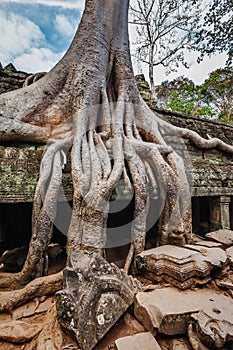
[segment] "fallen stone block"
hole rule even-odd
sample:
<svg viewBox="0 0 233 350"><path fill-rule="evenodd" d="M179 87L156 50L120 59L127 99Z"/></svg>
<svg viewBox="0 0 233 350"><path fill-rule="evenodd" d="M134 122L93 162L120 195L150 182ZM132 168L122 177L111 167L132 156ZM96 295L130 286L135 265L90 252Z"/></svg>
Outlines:
<svg viewBox="0 0 233 350"><path fill-rule="evenodd" d="M213 268L223 266L227 261L226 253L221 248L210 248L198 246L188 246L184 248L170 245L166 245L153 249L147 250L138 255L136 259L137 267L138 271L145 277L154 282L168 282L181 289L186 289L200 285L204 285L210 281L210 274Z"/></svg>
<svg viewBox="0 0 233 350"><path fill-rule="evenodd" d="M218 247L214 247L208 248L210 247L204 247L200 245L185 245L185 249L186 248L199 252L203 256L203 260L210 263L213 267L223 267L227 262L227 256L226 252L222 249Z"/></svg>
<svg viewBox="0 0 233 350"><path fill-rule="evenodd" d="M217 293L208 289L181 291L175 288L170 287L168 288L164 288L152 290L145 292L139 292L136 296L134 306L134 314L141 324L142 323L146 330L154 334L161 333L168 335L173 335L184 334L187 332L187 328L192 316L202 310L211 309L221 310L221 306L228 309L228 313L233 314L233 300L229 297Z"/></svg>
<svg viewBox="0 0 233 350"><path fill-rule="evenodd" d="M124 338L117 339L115 343L118 350L161 350L160 346L159 345L153 336L150 332L146 332L144 333L139 333L132 336L122 337Z"/></svg>
<svg viewBox="0 0 233 350"><path fill-rule="evenodd" d="M233 245L233 231L231 230L226 229L223 229L211 232L210 232L205 235L206 238L215 242L220 243L222 244L223 248L226 248L232 245Z"/></svg>
<svg viewBox="0 0 233 350"><path fill-rule="evenodd" d="M57 302L56 301L58 319L62 326L72 332L76 338L79 346L81 350L91 350L124 313L133 302L135 294L141 289L140 283L119 269L116 265L108 263L104 258L95 253L81 251L77 251L72 254L71 259L70 266L64 270L64 289L56 294Z"/></svg>
<svg viewBox="0 0 233 350"><path fill-rule="evenodd" d="M215 241L203 240L199 240L201 241L193 242L192 244L200 246L202 246L210 248L222 248L222 244L221 243L213 242Z"/></svg>
<svg viewBox="0 0 233 350"><path fill-rule="evenodd" d="M226 347L232 350L233 342L233 305L226 301L225 305L221 300L219 304L217 304L213 307L212 303L206 304L203 310L191 315L192 319L195 320L195 326L198 336L202 343L211 348L223 349L226 343L231 343L231 347Z"/></svg>

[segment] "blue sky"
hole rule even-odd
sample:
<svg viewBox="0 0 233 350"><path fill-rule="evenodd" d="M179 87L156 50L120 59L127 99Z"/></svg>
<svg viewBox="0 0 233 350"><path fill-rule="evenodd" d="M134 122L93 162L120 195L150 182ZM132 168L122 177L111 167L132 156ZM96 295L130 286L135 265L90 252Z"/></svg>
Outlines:
<svg viewBox="0 0 233 350"><path fill-rule="evenodd" d="M84 2L83 0L67 0L63 1L43 0L12 0L14 1L1 0L0 5L0 61L3 66L11 62L15 65L17 69L31 72L42 71L47 71L57 62L67 49L73 37L78 24L79 23Z"/></svg>
<svg viewBox="0 0 233 350"><path fill-rule="evenodd" d="M4 66L12 62L18 70L30 72L49 71L59 60L63 55L69 46L71 42L80 20L84 5L84 0L0 0L0 62ZM202 83L210 72L224 65L226 55L223 54L214 56L210 59L206 58L201 65L196 63L197 54L193 53L186 53L191 66L189 70L183 67L179 68L178 72L172 74L167 77L164 69L160 67L155 71L156 83L158 84L167 79L170 80L178 76L183 75L188 77L196 83ZM134 42L134 31L130 26L131 42ZM147 67L143 66L143 72L148 80ZM139 73L136 66L135 73Z"/></svg>

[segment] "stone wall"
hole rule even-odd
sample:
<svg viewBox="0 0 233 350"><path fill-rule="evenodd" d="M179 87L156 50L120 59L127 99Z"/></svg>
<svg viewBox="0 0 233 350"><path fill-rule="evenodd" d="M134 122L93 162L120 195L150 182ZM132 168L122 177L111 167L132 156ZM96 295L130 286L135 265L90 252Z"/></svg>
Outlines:
<svg viewBox="0 0 233 350"><path fill-rule="evenodd" d="M182 140L169 140L185 160L187 174L190 180L190 185L192 196L206 196L233 195L233 156L214 150L203 151L197 148L192 144L188 142L179 142ZM43 146L38 147L36 146L19 144L3 145L0 145L0 203L25 202L32 202L36 185L39 175L39 168L40 162L43 152ZM156 109L154 100L151 96L149 86L143 76L139 76L139 88L141 89L143 97L158 115L175 125L183 127L187 127L199 133L204 137L208 135L213 137L217 136L228 143L233 144L233 127L216 122L183 115L169 111L164 111ZM17 72L11 64L0 70L0 72L6 74L10 82L7 88L20 87L28 74L21 72ZM68 164L64 170L63 179L63 188L68 200L72 200L72 181L70 175L70 163L68 154ZM0 78L0 87L5 85L3 75ZM61 193L60 198L64 195Z"/></svg>
<svg viewBox="0 0 233 350"><path fill-rule="evenodd" d="M20 147L15 145L9 147L0 146L0 171L1 175L0 180L0 203L30 202L33 202L34 194L39 175L40 162L44 151L44 147L39 147L20 144ZM68 155L68 162L63 172L63 179L62 186L66 195L68 201L72 200L72 192L73 194L72 182L70 174L70 158ZM63 199L64 193L62 189L59 198Z"/></svg>
<svg viewBox="0 0 233 350"><path fill-rule="evenodd" d="M11 63L6 66L3 68L0 62L0 94L6 92L14 90L22 87L25 80L29 75L30 74L23 72L15 70L17 69Z"/></svg>

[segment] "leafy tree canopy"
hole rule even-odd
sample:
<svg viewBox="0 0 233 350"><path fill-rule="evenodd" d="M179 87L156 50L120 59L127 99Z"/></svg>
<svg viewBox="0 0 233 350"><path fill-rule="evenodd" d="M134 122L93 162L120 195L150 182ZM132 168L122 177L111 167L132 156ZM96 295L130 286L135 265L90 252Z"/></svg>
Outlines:
<svg viewBox="0 0 233 350"><path fill-rule="evenodd" d="M158 107L191 115L209 118L217 118L223 121L231 124L233 120L233 70L229 68L219 69L212 72L202 85L195 85L193 81L182 76L171 81L165 81L160 85L155 88L157 99Z"/></svg>
<svg viewBox="0 0 233 350"><path fill-rule="evenodd" d="M198 50L201 52L201 56L199 58L199 63L206 54L210 56L212 54L216 52L223 53L221 52L226 52L228 56L227 65L230 66L232 65L233 53L233 0L212 0L206 15L204 19L204 24L200 31L196 35L196 42ZM195 4L199 2L196 0L192 2Z"/></svg>

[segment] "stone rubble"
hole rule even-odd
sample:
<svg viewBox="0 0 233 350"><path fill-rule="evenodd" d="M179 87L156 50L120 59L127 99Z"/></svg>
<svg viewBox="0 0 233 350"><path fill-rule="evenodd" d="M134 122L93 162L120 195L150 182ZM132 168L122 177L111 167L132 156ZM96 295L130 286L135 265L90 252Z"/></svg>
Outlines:
<svg viewBox="0 0 233 350"><path fill-rule="evenodd" d="M233 304L230 304L228 300L224 303L217 303L214 308L211 303L204 308L196 314L192 314L191 317L195 322L195 328L200 339L202 343L206 344L212 348L222 349L225 345L226 341L231 342L233 341Z"/></svg>
<svg viewBox="0 0 233 350"><path fill-rule="evenodd" d="M200 311L215 315L215 311L217 309L222 318L226 313L226 317L229 322L230 326L233 332L233 300L230 298L207 289L181 291L172 287L157 289L146 292L140 292L136 295L136 299L134 305L134 316L142 323L146 330L151 332L155 335L158 333L169 335L185 334L186 332L192 316Z"/></svg>
<svg viewBox="0 0 233 350"><path fill-rule="evenodd" d="M148 250L137 256L137 280L127 275L115 265L108 262L98 254L78 251L73 254L70 264L64 271L64 289L56 294L56 304L54 297L36 299L7 313L0 313L0 349L7 350L12 345L14 350L30 350L34 348L40 350L48 349L105 350L142 350L208 350L212 349L233 350L233 244L229 245L232 230L227 235L215 241L211 238L199 239L183 248L169 245ZM53 260L61 253L59 246L48 249L49 258Z"/></svg>

